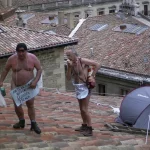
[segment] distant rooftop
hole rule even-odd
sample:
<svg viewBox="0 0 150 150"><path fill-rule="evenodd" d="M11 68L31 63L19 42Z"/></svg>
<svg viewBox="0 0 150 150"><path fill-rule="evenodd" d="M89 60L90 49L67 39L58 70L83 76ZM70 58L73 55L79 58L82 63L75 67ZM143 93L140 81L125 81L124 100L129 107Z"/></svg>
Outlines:
<svg viewBox="0 0 150 150"><path fill-rule="evenodd" d="M65 35L68 36L70 34L71 30L66 24L62 25L58 25L58 19L56 15L54 17L50 18L48 18L52 16L48 13L38 12L26 12L22 14L23 18L27 19L26 20L26 24L27 22L26 28L38 31L45 31L45 32L50 30L56 33L61 35ZM17 17L15 13L14 15L3 21L2 23L9 26L16 26L16 19Z"/></svg>
<svg viewBox="0 0 150 150"><path fill-rule="evenodd" d="M133 18L133 17L129 16L125 19L121 19L119 18L115 15L101 15L103 16L99 16L91 17L87 18L78 30L74 36L79 38L79 42L78 45L74 46L74 47L77 51L81 57L85 57L90 58L96 60L103 66L112 69L120 70L128 72L137 74L150 75L150 69L149 65L150 57L150 39L149 37L150 33L150 29L149 27ZM136 25L135 27L136 31L140 27L140 34L132 34L124 32L118 32L114 31L115 28L121 26L119 25L130 24L132 28L132 26ZM91 27L96 25L97 24L105 24L109 25L105 29L98 32L97 32L90 30ZM134 29L130 31L133 33Z"/></svg>

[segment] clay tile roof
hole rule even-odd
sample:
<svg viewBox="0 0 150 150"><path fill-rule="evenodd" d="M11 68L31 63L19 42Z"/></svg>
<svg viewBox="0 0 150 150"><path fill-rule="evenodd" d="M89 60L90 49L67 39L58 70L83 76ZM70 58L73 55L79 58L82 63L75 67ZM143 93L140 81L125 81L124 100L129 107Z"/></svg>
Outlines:
<svg viewBox="0 0 150 150"><path fill-rule="evenodd" d="M43 90L35 99L36 120L38 124L42 131L41 135L38 135L30 131L30 119L28 118L26 105L22 105L25 113L26 125L24 129L16 130L13 129L12 125L18 121L17 117L14 110L14 106L9 94L10 90L5 86L7 90L7 95L5 99L7 103L7 108L0 108L0 138L1 136L0 145L1 149L7 150L12 149L46 149L77 150L103 150L105 149L110 150L115 149L120 150L124 149L125 150L130 149L134 150L139 149L150 149L149 138L148 139L148 145L145 144L145 135L132 133L130 134L126 132L114 132L103 126L107 123L113 123L115 118L117 117L110 105L114 107L119 107L122 99L121 97L111 96L92 96L89 105L89 110L91 114L92 120L92 125L94 129L92 137L85 137L80 133L73 130L82 124L79 108L77 100L73 97L73 93L69 93L63 92L58 93L56 90ZM97 106L97 103L102 104Z"/></svg>
<svg viewBox="0 0 150 150"><path fill-rule="evenodd" d="M27 20L27 23L26 28L38 31L49 31L49 30L53 31L58 34L68 36L70 34L71 30L66 24L62 25L57 25L56 27L52 27L50 24L42 23L41 22L46 19L50 16L50 14L42 12L26 12L21 15L26 15L30 14L35 16ZM7 25L10 26L16 26L16 19L17 17L15 13L14 15L4 20L2 23ZM57 17L56 14L55 16Z"/></svg>
<svg viewBox="0 0 150 150"><path fill-rule="evenodd" d="M30 51L31 50L40 50L46 48L50 48L55 47L68 45L73 44L75 44L79 41L75 38L68 38L67 36L55 35L51 35L46 33L42 33L35 31L23 28L8 26L2 25L1 23L0 28L0 56L9 54L14 52L16 47L17 43L22 42L26 43Z"/></svg>
<svg viewBox="0 0 150 150"><path fill-rule="evenodd" d="M81 57L91 57L91 53L90 48L93 48L93 54L92 59L96 59L99 63L105 67L112 68L129 72L142 74L149 75L150 73L149 60L150 62L150 29L149 29L142 33L138 35L134 34L121 32L117 32L113 31L114 28L124 23L133 24L145 26L143 24L131 17L126 18L128 19L122 20L114 15L105 15L101 16L91 17L86 20L76 33L75 36L79 38L79 42L77 46L74 47L77 51ZM108 24L108 27L103 30L99 31L94 31L90 30L91 27L95 25L96 24Z"/></svg>

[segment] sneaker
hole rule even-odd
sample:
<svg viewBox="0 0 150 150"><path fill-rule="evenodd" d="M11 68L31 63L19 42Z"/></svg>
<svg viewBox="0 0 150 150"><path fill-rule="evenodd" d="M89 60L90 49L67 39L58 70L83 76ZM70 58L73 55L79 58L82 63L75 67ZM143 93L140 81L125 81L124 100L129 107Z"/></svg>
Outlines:
<svg viewBox="0 0 150 150"><path fill-rule="evenodd" d="M87 124L82 124L82 126L78 128L75 129L75 131L77 131L82 132L86 130L87 126Z"/></svg>
<svg viewBox="0 0 150 150"><path fill-rule="evenodd" d="M42 133L41 132L41 131L36 122L31 122L31 126L30 130L33 131L33 130L38 134Z"/></svg>
<svg viewBox="0 0 150 150"><path fill-rule="evenodd" d="M22 128L26 127L25 126L25 120L20 120L19 122L13 125L13 128L17 129Z"/></svg>
<svg viewBox="0 0 150 150"><path fill-rule="evenodd" d="M84 132L81 133L85 136L92 136L93 134L93 133L92 129L93 131L92 127L88 127L88 125L86 129Z"/></svg>

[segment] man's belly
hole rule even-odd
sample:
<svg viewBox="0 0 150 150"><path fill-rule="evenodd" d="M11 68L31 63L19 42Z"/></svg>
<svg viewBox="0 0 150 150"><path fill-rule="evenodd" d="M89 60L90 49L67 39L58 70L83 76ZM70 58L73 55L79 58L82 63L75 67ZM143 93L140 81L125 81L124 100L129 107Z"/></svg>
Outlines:
<svg viewBox="0 0 150 150"><path fill-rule="evenodd" d="M33 71L30 71L22 70L18 72L13 72L12 76L12 80L16 87L17 86L21 86L27 83L32 79L34 78L34 76Z"/></svg>

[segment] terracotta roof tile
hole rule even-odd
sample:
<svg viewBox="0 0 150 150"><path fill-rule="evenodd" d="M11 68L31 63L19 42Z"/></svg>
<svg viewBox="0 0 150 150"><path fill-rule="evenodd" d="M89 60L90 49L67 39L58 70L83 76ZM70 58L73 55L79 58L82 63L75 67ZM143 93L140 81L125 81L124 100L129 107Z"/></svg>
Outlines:
<svg viewBox="0 0 150 150"><path fill-rule="evenodd" d="M62 25L58 25L57 23L56 27L52 27L50 24L42 23L41 22L46 19L50 16L52 16L48 13L40 12L26 12L21 15L24 15L31 14L36 15L30 19L27 20L27 23L26 28L38 31L53 31L58 34L63 35L69 36L68 35L70 34L71 30L66 24ZM16 14L4 20L2 23L7 25L10 26L16 26L16 18L17 18ZM56 18L58 17L55 14Z"/></svg>
<svg viewBox="0 0 150 150"><path fill-rule="evenodd" d="M17 43L22 42L27 43L29 50L36 50L46 48L56 47L58 46L72 44L77 42L77 39L73 38L68 38L67 36L55 35L51 35L46 33L36 32L38 31L29 30L24 28L12 27L6 26L1 24L0 27L0 28L2 31L0 34L0 54L1 56L4 55L11 53L15 51L15 46L16 48Z"/></svg>
<svg viewBox="0 0 150 150"><path fill-rule="evenodd" d="M42 148L48 149L48 147L52 149L72 150L73 149L92 150L116 149L131 149L136 150L136 148L150 148L150 145L149 145L145 145L145 135L135 134L131 134L123 132L113 132L108 129L103 125L106 123L114 122L115 117L117 116L109 105L111 105L115 107L119 107L122 99L121 97L103 96L92 96L89 108L92 118L93 129L94 135L91 137L85 137L81 134L73 130L82 123L79 110L78 101L73 97L74 93L70 93L62 92L58 93L54 90L45 91L41 91L40 95L37 96L35 100L36 119L38 124L42 131L41 135L37 135L29 131L30 127L30 121L27 114L27 108L24 104L23 107L25 114L26 124L25 129L21 130L13 130L12 125L18 121L17 117L15 113L13 104L9 94L10 88L8 84L4 84L7 90L6 103L7 101L7 108L0 108L0 144L0 148L9 150L9 148L13 149L17 149L21 148L28 149L34 148L35 149ZM97 105L96 102L101 103L101 105ZM150 140L148 140L148 144L149 144Z"/></svg>
<svg viewBox="0 0 150 150"><path fill-rule="evenodd" d="M150 29L147 30L139 35L134 34L117 32L113 31L114 28L124 23L143 25L144 26L143 24L129 16L126 20L122 20L118 18L114 15L104 15L102 16L92 17L87 19L79 29L75 35L75 36L79 38L79 42L77 46L75 46L75 48L81 57L86 57L90 58L90 48L93 48L94 53L92 58L96 60L102 65L106 67L127 71L129 72L142 74L149 75L150 73L149 61L150 57L150 48L149 50L150 44L149 45L150 41L149 35ZM107 28L101 31L93 31L89 29L89 28L98 23L103 24L108 24ZM149 63L144 62L145 57L147 58L148 62Z"/></svg>

